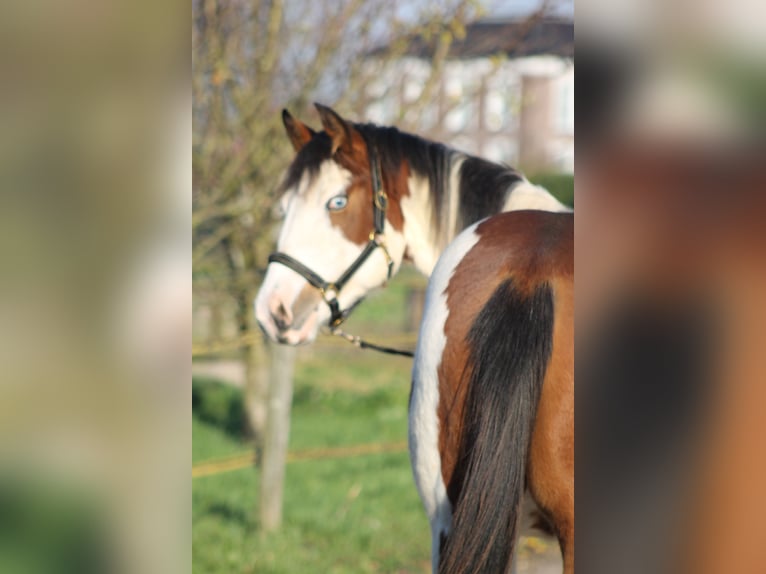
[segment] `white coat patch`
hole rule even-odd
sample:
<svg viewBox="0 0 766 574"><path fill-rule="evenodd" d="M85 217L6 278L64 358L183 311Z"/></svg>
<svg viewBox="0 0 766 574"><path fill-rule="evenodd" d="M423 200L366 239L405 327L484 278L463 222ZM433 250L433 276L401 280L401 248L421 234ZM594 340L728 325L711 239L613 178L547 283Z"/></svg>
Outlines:
<svg viewBox="0 0 766 574"><path fill-rule="evenodd" d="M449 314L445 292L454 270L466 254L477 242L479 237L475 232L478 222L460 233L439 258L429 283L426 295L425 308L413 367L412 390L409 414L409 449L416 485L431 525L432 541L432 566L435 573L438 563L440 536L449 532L452 511L441 472L441 462L438 448L439 426L437 411L439 400L439 387L438 370L446 342L444 327Z"/></svg>

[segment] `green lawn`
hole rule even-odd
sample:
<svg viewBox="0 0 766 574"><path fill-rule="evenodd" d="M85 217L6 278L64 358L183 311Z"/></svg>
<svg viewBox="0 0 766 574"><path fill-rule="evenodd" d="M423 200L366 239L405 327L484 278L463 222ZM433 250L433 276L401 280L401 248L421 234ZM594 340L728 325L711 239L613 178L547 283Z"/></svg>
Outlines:
<svg viewBox="0 0 766 574"><path fill-rule="evenodd" d="M222 430L212 425L201 421L195 416L193 416L192 425L193 440L192 457L193 465L206 460L219 458L237 454L244 452L248 450L248 446L237 440L229 436Z"/></svg>
<svg viewBox="0 0 766 574"><path fill-rule="evenodd" d="M269 573L421 573L430 571L430 537L428 524L414 485L407 452L401 452L299 461L288 464L285 491L284 526L280 532L265 536L257 526L258 472L251 468L193 479L193 571L198 574ZM304 350L296 369L290 450L294 452L347 445L406 442L410 360L362 352L349 347L321 352ZM193 459L195 463L247 451L248 445L217 427L194 418L193 431Z"/></svg>
<svg viewBox="0 0 766 574"><path fill-rule="evenodd" d="M407 454L403 453L363 456L345 459L295 462L288 465L283 529L276 534L266 535L260 532L253 512L257 503L258 479L256 472L250 469L195 479L193 486L193 572L198 573L306 573L423 572L428 570L429 546L428 525L412 482Z"/></svg>

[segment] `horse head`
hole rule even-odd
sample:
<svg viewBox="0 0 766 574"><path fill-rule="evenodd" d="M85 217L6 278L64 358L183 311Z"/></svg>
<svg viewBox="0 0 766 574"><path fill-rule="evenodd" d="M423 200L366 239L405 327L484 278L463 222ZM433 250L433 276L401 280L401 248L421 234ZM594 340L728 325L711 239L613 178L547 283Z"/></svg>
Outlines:
<svg viewBox="0 0 766 574"><path fill-rule="evenodd" d="M277 243L277 253L272 254L264 280L255 301L256 318L266 334L274 341L295 345L313 341L322 325L338 325L369 291L384 284L399 267L405 252L401 212L395 194L391 194L392 179L381 167L377 154L356 126L325 106L315 103L324 129L318 133L284 110L282 115L285 128L296 153L281 185L280 209L284 217Z"/></svg>

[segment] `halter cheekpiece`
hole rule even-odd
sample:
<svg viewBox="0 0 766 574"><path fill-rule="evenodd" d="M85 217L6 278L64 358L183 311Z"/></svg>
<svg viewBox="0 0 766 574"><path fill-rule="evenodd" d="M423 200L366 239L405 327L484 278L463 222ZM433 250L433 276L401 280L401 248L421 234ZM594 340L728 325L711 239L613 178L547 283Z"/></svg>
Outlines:
<svg viewBox="0 0 766 574"><path fill-rule="evenodd" d="M330 309L331 315L328 325L331 329L335 329L343 323L353 309L353 306L342 311L337 298L344 286L378 247L382 249L388 265L387 280L392 276L394 263L388 251L383 238L388 202L387 194L382 187L379 162L374 147L368 143L373 196L372 204L374 227L370 233L369 240L361 253L341 275L338 279L332 282L327 281L307 266L289 255L279 252L272 253L268 259L268 263L279 263L291 269L303 277L310 284L319 290L323 299Z"/></svg>

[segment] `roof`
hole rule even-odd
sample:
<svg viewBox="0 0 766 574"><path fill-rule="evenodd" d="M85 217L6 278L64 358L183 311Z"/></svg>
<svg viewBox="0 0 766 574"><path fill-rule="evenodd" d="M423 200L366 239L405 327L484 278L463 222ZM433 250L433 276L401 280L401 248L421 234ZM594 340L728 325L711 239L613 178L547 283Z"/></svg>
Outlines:
<svg viewBox="0 0 766 574"><path fill-rule="evenodd" d="M554 55L566 58L574 58L574 21L548 17L521 20L507 19L480 20L467 25L465 37L461 39L455 39L449 48L448 59L463 60L502 55L513 58L541 55ZM427 40L422 36L413 36L403 55L424 59L431 59L434 53L436 38ZM386 53L390 47L382 47L373 51L371 55L381 55Z"/></svg>

